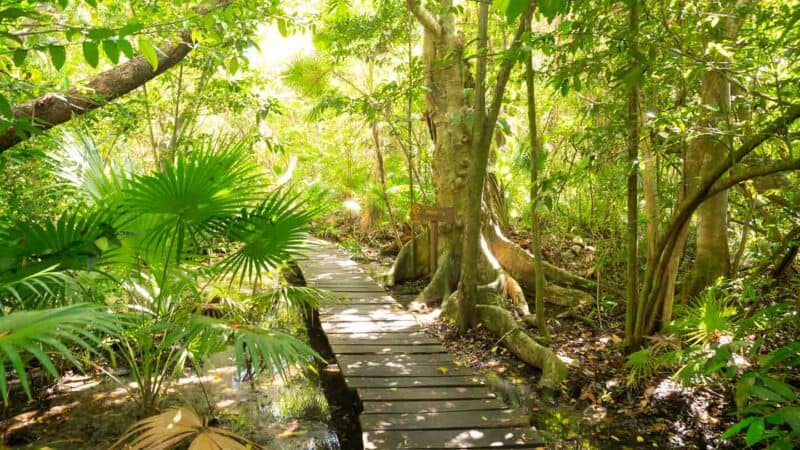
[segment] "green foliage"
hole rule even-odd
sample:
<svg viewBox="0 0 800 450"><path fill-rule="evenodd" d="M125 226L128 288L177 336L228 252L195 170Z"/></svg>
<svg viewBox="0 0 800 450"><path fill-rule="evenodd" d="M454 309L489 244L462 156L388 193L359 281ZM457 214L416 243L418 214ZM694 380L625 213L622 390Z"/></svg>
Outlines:
<svg viewBox="0 0 800 450"><path fill-rule="evenodd" d="M100 336L119 334L125 324L125 317L113 314L98 306L85 304L77 304L59 308L30 311L19 311L0 317L0 394L7 405L9 401L8 367L13 369L28 398L32 396L30 382L27 375L27 369L31 364L31 360L37 361L48 374L57 379L60 374L49 354L56 354L78 368L82 367L75 354L74 348L96 355L104 346Z"/></svg>
<svg viewBox="0 0 800 450"><path fill-rule="evenodd" d="M800 343L793 342L778 348L760 358L757 369L746 371L737 381L735 396L738 414L742 419L726 430L721 437L729 439L741 433L745 433L745 443L750 447L762 442L768 443L770 449L792 449L800 445L800 405L795 387L791 384L794 374L800 366Z"/></svg>
<svg viewBox="0 0 800 450"><path fill-rule="evenodd" d="M736 328L734 321L737 311L732 299L720 288L716 286L705 290L701 296L691 305L685 308L678 308L676 314L679 319L674 322L670 330L682 335L691 345L705 345L715 342L719 342L723 335L732 336Z"/></svg>

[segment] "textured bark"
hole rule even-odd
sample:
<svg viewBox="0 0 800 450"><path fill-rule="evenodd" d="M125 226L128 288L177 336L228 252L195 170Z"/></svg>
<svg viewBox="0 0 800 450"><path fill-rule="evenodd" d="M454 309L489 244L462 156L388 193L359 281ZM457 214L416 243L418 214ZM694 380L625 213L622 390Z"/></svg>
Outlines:
<svg viewBox="0 0 800 450"><path fill-rule="evenodd" d="M15 106L12 114L16 120L29 119L33 126L43 131L68 121L74 117L98 108L119 97L139 87L182 61L192 49L194 45L189 34L185 32L181 42L166 48L158 55L159 62L156 70L141 56L137 56L130 60L95 76L85 84L71 88L68 92L47 94L41 97ZM4 134L0 135L0 153L27 139L27 136L19 136L14 128L10 127Z"/></svg>

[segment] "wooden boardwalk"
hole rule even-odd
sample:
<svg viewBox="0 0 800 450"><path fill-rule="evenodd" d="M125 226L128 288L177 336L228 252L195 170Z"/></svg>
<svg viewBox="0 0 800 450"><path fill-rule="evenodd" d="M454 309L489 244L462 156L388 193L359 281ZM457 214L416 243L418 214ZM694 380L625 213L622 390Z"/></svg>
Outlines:
<svg viewBox="0 0 800 450"><path fill-rule="evenodd" d="M377 449L522 448L538 448L542 442L537 432L529 426L530 418L526 411L511 408L493 394L480 377L470 369L457 365L454 359L440 343L422 330L413 314L409 313L361 268L334 245L315 240L301 264L308 286L327 289L334 292L341 300L340 304L323 308L320 312L320 322L348 387L356 391L364 407L359 418L365 450Z"/></svg>

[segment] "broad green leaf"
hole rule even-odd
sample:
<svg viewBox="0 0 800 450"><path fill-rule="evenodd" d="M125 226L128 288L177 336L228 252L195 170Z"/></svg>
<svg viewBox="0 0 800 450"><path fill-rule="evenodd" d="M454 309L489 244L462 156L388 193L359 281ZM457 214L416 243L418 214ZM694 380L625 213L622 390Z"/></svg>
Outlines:
<svg viewBox="0 0 800 450"><path fill-rule="evenodd" d="M114 34L113 30L106 28L95 28L88 31L88 37L95 40L99 40L106 39L113 36Z"/></svg>
<svg viewBox="0 0 800 450"><path fill-rule="evenodd" d="M4 116L9 119L12 119L13 111L12 113L12 108L10 104L6 98L0 93L0 115Z"/></svg>
<svg viewBox="0 0 800 450"><path fill-rule="evenodd" d="M134 57L135 52L130 42L124 38L120 38L117 42L117 44L121 52L129 59Z"/></svg>
<svg viewBox="0 0 800 450"><path fill-rule="evenodd" d="M773 379L766 376L763 376L760 378L766 387L783 397L785 401L786 400L792 401L796 398L796 394L793 388L787 384Z"/></svg>
<svg viewBox="0 0 800 450"><path fill-rule="evenodd" d="M157 52L150 40L144 37L139 37L138 43L139 45L139 50L142 54L146 61L152 66L153 70L157 70L158 66L158 57Z"/></svg>
<svg viewBox="0 0 800 450"><path fill-rule="evenodd" d="M729 439L737 434L750 425L754 421L758 418L755 417L748 417L736 423L726 430L721 436L722 439Z"/></svg>
<svg viewBox="0 0 800 450"><path fill-rule="evenodd" d="M120 52L116 42L111 40L104 40L102 43L103 49L108 58L116 65L119 61L119 56Z"/></svg>
<svg viewBox="0 0 800 450"><path fill-rule="evenodd" d="M136 33L142 29L143 25L139 22L131 22L120 28L118 33L120 37L131 35Z"/></svg>
<svg viewBox="0 0 800 450"><path fill-rule="evenodd" d="M18 67L22 66L27 57L28 53L28 49L25 49L19 48L15 50L13 54L13 58L14 64Z"/></svg>
<svg viewBox="0 0 800 450"><path fill-rule="evenodd" d="M66 51L64 46L57 45L53 45L48 48L52 64L58 70L62 69L66 61Z"/></svg>
<svg viewBox="0 0 800 450"><path fill-rule="evenodd" d="M99 53L97 43L93 41L85 41L82 45L84 59L89 65L93 67L97 67L99 60Z"/></svg>
<svg viewBox="0 0 800 450"><path fill-rule="evenodd" d="M769 401L778 403L784 401L784 398L780 395L767 388L757 385L753 385L750 389L751 394L761 399Z"/></svg>
<svg viewBox="0 0 800 450"><path fill-rule="evenodd" d="M759 442L764 438L765 427L764 418L758 418L751 423L746 434L745 441L748 446L751 446Z"/></svg>

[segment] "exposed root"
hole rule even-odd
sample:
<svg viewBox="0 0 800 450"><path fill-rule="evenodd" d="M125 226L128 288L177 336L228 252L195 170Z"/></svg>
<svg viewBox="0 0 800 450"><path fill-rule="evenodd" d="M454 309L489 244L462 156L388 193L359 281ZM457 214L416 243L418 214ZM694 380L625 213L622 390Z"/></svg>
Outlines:
<svg viewBox="0 0 800 450"><path fill-rule="evenodd" d="M480 319L487 329L500 339L501 343L519 358L526 363L542 370L542 376L539 382L539 388L558 390L562 381L566 378L567 370L566 366L550 349L539 344L519 326L511 313L501 307L489 304L483 304L477 306Z"/></svg>
<svg viewBox="0 0 800 450"><path fill-rule="evenodd" d="M484 236L491 252L499 263L511 276L520 281L521 286L529 293L535 292L534 277L534 258L531 253L506 238L496 225L491 224L484 227ZM544 261L544 268L545 276L550 285L566 286L570 288L562 287L549 288L545 298L548 302L560 304L566 303L568 298L575 298L568 304L574 304L582 299L586 299L586 292L592 293L596 292L597 286L595 282L578 276Z"/></svg>
<svg viewBox="0 0 800 450"><path fill-rule="evenodd" d="M392 276L389 282L393 284L416 280L429 275L430 256L429 237L428 233L424 232L418 234L410 241L403 246L396 258L391 272Z"/></svg>
<svg viewBox="0 0 800 450"><path fill-rule="evenodd" d="M438 305L453 292L457 284L459 267L455 263L450 251L446 249L440 257L436 271L428 284L415 300L415 303L431 306Z"/></svg>

